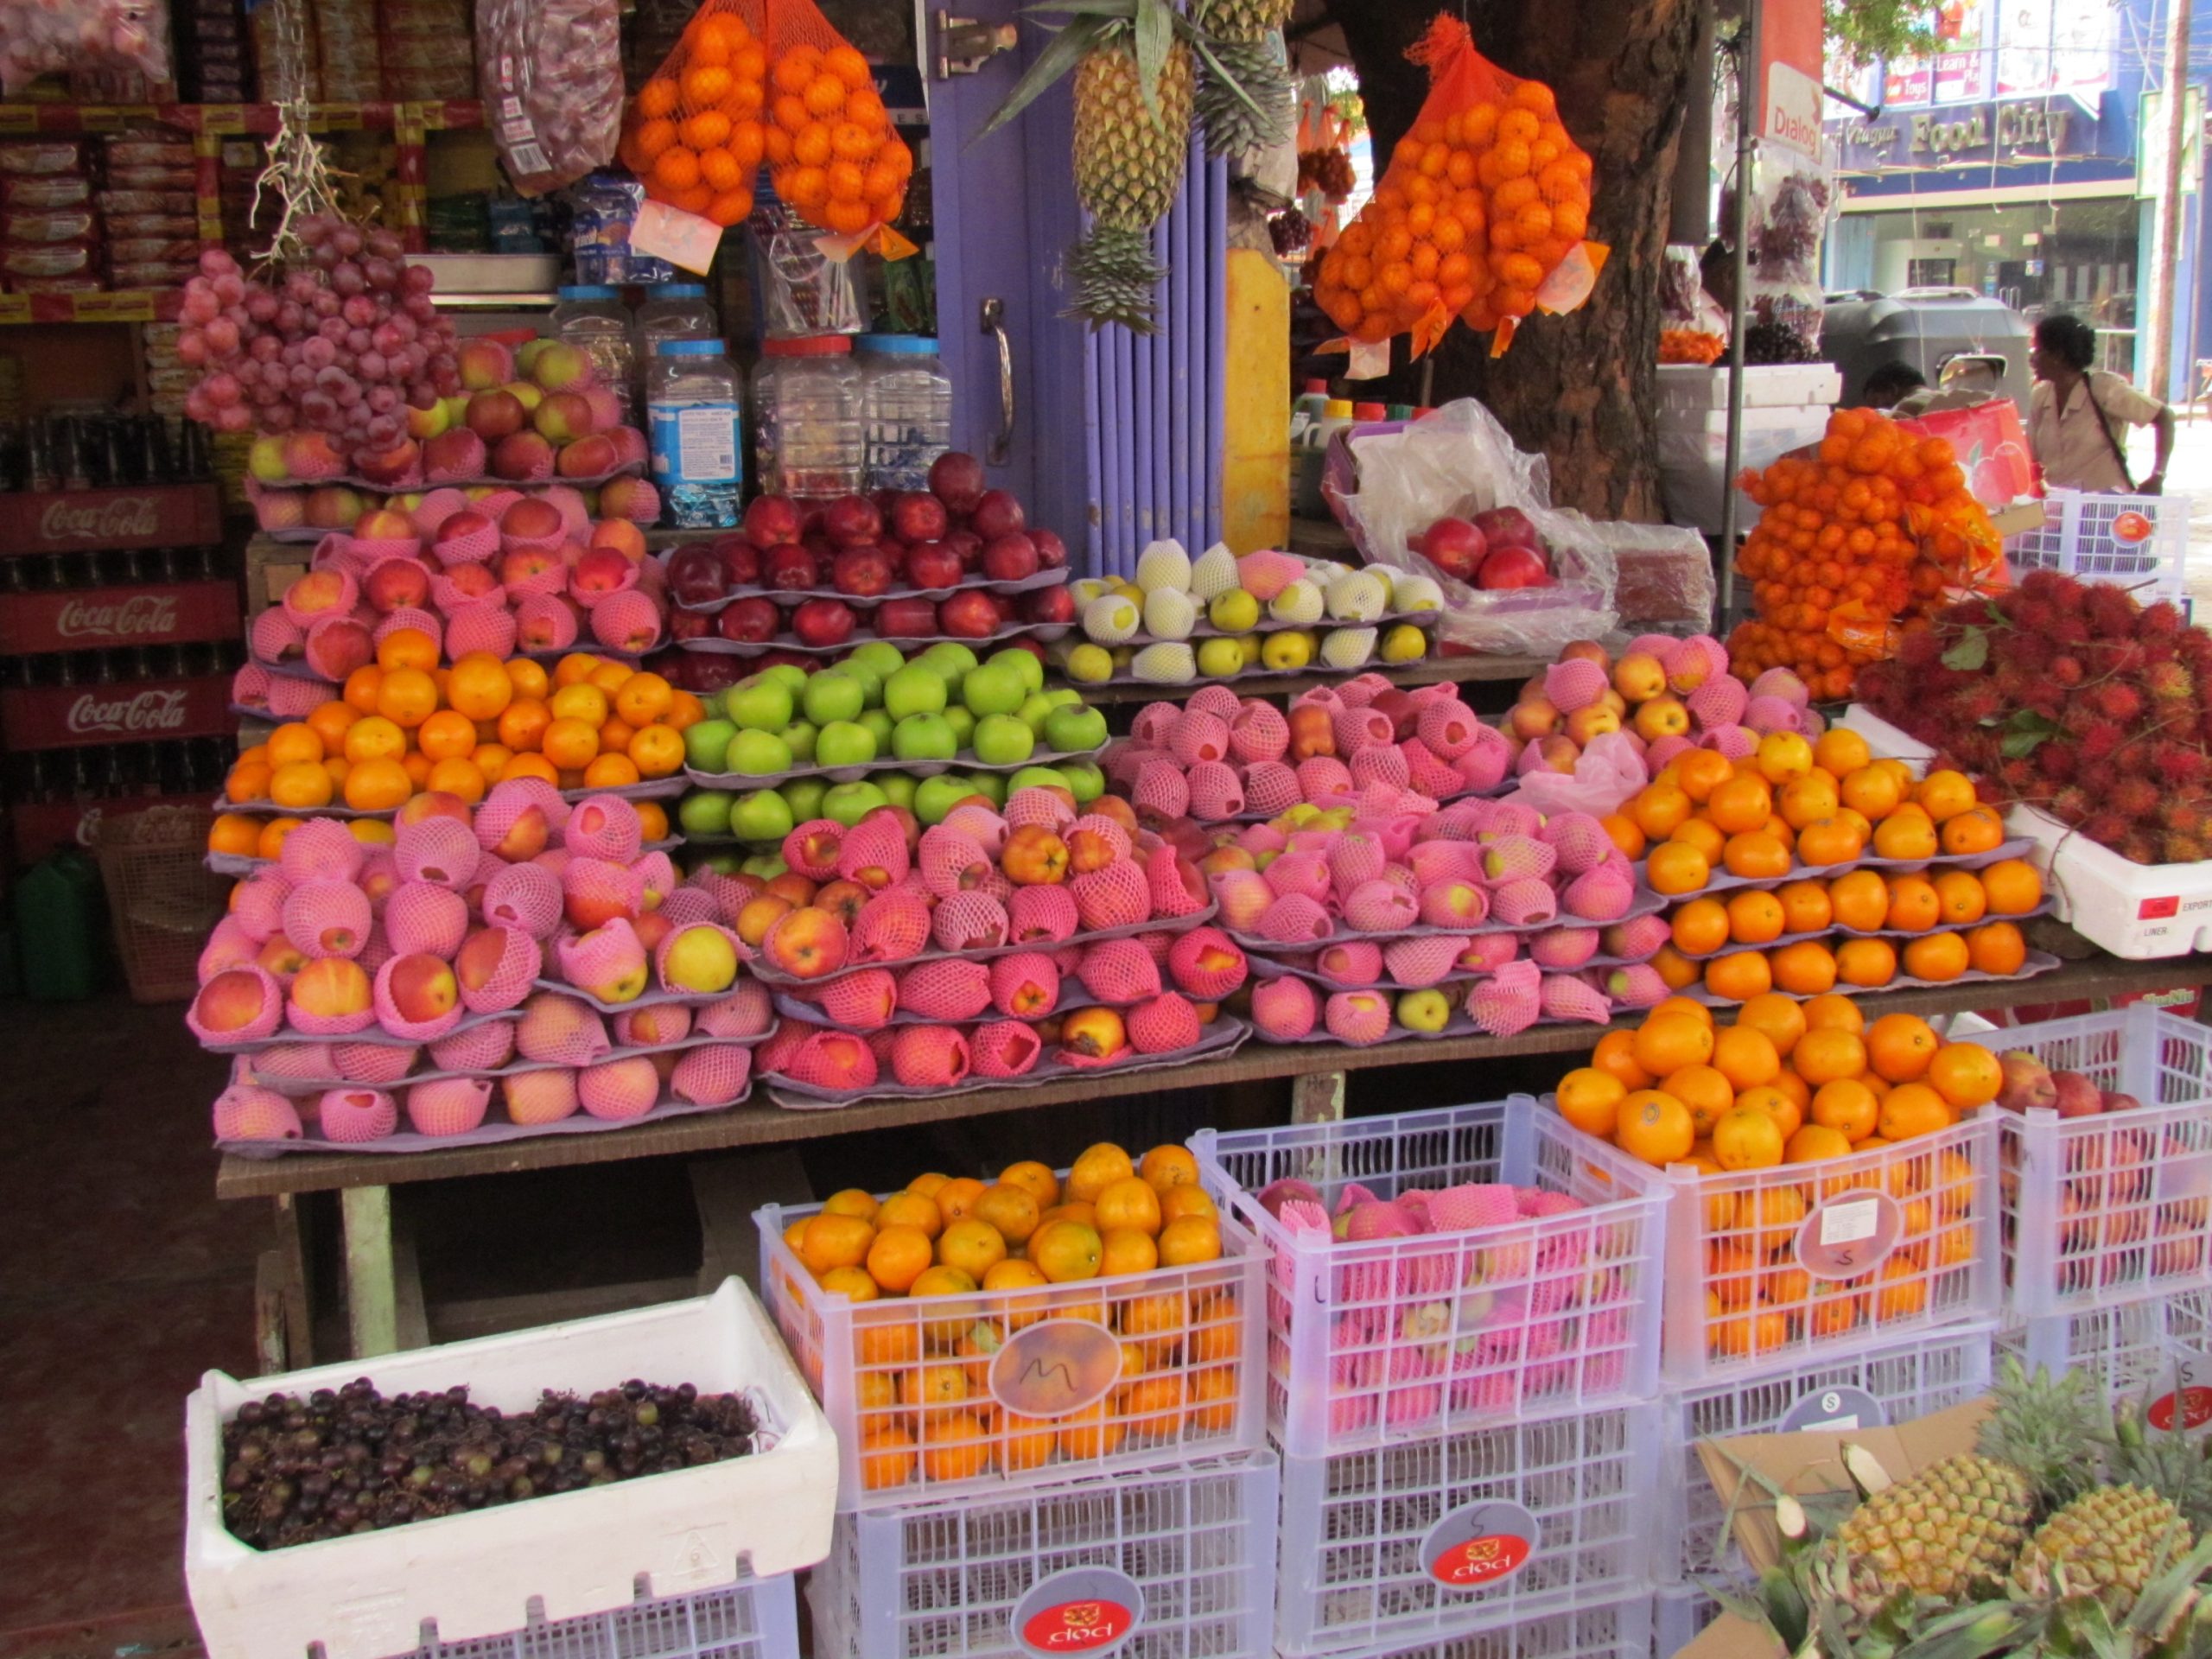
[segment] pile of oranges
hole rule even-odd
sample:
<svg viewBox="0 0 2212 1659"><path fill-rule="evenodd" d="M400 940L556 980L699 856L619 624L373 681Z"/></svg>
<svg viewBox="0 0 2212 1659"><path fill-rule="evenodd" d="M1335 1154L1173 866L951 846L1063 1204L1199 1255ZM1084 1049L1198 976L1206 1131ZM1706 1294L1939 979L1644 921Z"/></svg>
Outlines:
<svg viewBox="0 0 2212 1659"><path fill-rule="evenodd" d="M436 641L423 631L401 627L378 643L377 661L354 671L335 697L241 753L226 778L226 798L231 805L308 812L339 804L361 811L393 810L420 791L443 791L473 805L499 780L536 777L563 789L615 789L675 775L684 765L683 730L706 715L698 699L656 674L582 652L563 657L550 671L536 661L473 652L441 668ZM240 812L219 822L212 850L257 855L241 843L252 819Z"/></svg>
<svg viewBox="0 0 2212 1659"><path fill-rule="evenodd" d="M1573 1125L1655 1166L1686 1165L1700 1172L1707 1288L1704 1311L1707 1354L1724 1360L1773 1354L1794 1344L1920 1318L1974 1262L1981 1174L1967 1150L1928 1141L1997 1099L2004 1080L1998 1058L1978 1043L1947 1042L1917 1016L1893 1013L1869 1023L1849 998L1830 993L1804 1001L1770 993L1747 1001L1732 1025L1716 1027L1707 1009L1681 997L1656 1005L1636 1030L1607 1033L1586 1066L1567 1073L1557 1088L1558 1111ZM1891 1199L1866 1226L1821 1226L1818 1212L1877 1192ZM1822 1243L1848 1238L1867 1270L1849 1274L1850 1258L1817 1259ZM1808 1180L1790 1172L1848 1159L1850 1169Z"/></svg>
<svg viewBox="0 0 2212 1659"><path fill-rule="evenodd" d="M1736 761L1700 748L1679 753L1606 823L1618 845L1646 861L1646 880L1656 891L1684 899L1671 912L1672 941L1652 961L1671 989L1699 985L1719 997L1738 1001L1774 989L1813 995L1840 983L1868 990L1890 984L1900 975L1940 983L1974 970L2000 976L2018 973L2026 959L2025 938L2011 918L2032 914L2044 897L2041 875L2023 860L2004 858L1974 870L1900 873L1839 869L1869 855L1898 861L1969 857L1994 851L2005 839L2001 817L1979 801L1972 781L1959 772L1939 769L1916 781L1904 761L1872 758L1862 736L1838 727L1812 742L1794 733L1769 733L1751 754ZM1886 930L1914 935L1901 946L1889 938L1805 939L1836 929L1860 934ZM1704 893L1719 871L1761 886Z"/></svg>
<svg viewBox="0 0 2212 1659"><path fill-rule="evenodd" d="M1835 410L1813 458L1781 457L1761 473L1745 473L1740 484L1763 513L1738 556L1738 571L1748 580L1756 616L1736 627L1729 639L1732 666L1747 681L1770 667L1796 671L1816 700L1848 696L1858 665L1891 654L1900 626L1921 626L1955 587L1973 583L1996 565L2002 550L1986 512L1967 489L1967 479L1948 441L1911 434L1875 410Z"/></svg>
<svg viewBox="0 0 2212 1659"><path fill-rule="evenodd" d="M1108 1289L1070 1287L1211 1262L1223 1255L1219 1219L1187 1148L1161 1145L1134 1161L1122 1147L1103 1142L1084 1151L1063 1179L1039 1161L1013 1163L992 1183L929 1173L880 1200L858 1188L839 1192L785 1230L784 1243L819 1287L858 1303L912 1302L912 1312L860 1310L851 1328L861 1479L868 1490L1029 1471L1055 1461L1094 1461L1129 1446L1221 1435L1235 1426L1242 1342L1241 1311L1232 1289L1203 1292L1135 1278ZM1071 1414L1027 1417L1005 1402L1005 1378L995 1390L991 1362L1012 1338L1051 1320L1104 1327L1117 1341L1071 1348L1057 1363L1080 1372L1103 1367L1100 1397ZM819 1371L819 1345L798 1343L803 1365Z"/></svg>
<svg viewBox="0 0 2212 1659"><path fill-rule="evenodd" d="M1706 330L1692 328L1665 328L1661 331L1658 359L1662 364L1711 365L1728 348L1724 336Z"/></svg>
<svg viewBox="0 0 2212 1659"><path fill-rule="evenodd" d="M1560 124L1553 92L1541 83L1522 80L1498 96L1471 99L1446 112L1448 79L1466 72L1452 55L1475 56L1465 27L1454 18L1439 17L1424 49L1438 86L1410 132L1398 143L1375 195L1320 261L1314 297L1323 311L1352 339L1371 342L1415 329L1417 349L1427 350L1455 315L1474 331L1487 332L1530 314L1545 278L1583 238L1588 227L1592 163ZM1439 45L1439 31L1453 31L1458 39Z"/></svg>
<svg viewBox="0 0 2212 1659"><path fill-rule="evenodd" d="M842 40L825 48L798 42L772 51L734 10L707 10L695 18L662 70L640 88L627 113L619 154L644 182L647 195L728 226L750 215L758 168L767 162L778 195L814 225L851 234L898 217L912 168L912 155L893 130L865 57Z"/></svg>

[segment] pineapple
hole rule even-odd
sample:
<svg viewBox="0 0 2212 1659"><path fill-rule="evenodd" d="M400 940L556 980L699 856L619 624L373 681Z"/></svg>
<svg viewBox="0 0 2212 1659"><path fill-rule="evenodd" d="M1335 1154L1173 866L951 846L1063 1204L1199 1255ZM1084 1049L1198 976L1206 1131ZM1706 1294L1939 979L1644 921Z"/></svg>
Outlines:
<svg viewBox="0 0 2212 1659"><path fill-rule="evenodd" d="M1967 1593L1974 1585L2002 1576L2027 1539L2035 1509L2035 1491L2027 1474L2017 1466L1972 1452L1942 1459L1910 1480L1891 1485L1864 1500L1835 1532L1833 1543L1845 1571L1838 1575L1837 1590L1861 1617L1872 1617L1901 1591L1951 1600Z"/></svg>
<svg viewBox="0 0 2212 1659"><path fill-rule="evenodd" d="M1210 67L1199 76L1195 105L1210 154L1234 156L1281 143L1290 137L1294 114L1294 99L1280 32L1292 8L1280 0L1203 0L1192 10L1196 25L1211 38L1213 56L1224 73L1217 76Z"/></svg>
<svg viewBox="0 0 2212 1659"><path fill-rule="evenodd" d="M2062 1588L2066 1594L2087 1593L2096 1597L2116 1618L2126 1615L2158 1568L2188 1551L2192 1542L2190 1526L2171 1500L2131 1484L2094 1488L2059 1510L2027 1541L2012 1570L2012 1581L2024 1591L2040 1594Z"/></svg>

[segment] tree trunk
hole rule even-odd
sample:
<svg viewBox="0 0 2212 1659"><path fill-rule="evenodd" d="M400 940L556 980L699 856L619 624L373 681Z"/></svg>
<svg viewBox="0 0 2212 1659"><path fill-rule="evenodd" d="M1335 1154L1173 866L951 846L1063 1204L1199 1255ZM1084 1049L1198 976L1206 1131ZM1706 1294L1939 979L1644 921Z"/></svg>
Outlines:
<svg viewBox="0 0 2212 1659"><path fill-rule="evenodd" d="M1602 518L1654 520L1662 517L1649 412L1656 405L1661 283L1671 185L1693 54L1696 0L1478 0L1469 16L1477 47L1507 73L1538 79L1553 87L1568 133L1592 155L1594 170L1590 238L1611 250L1594 290L1581 309L1562 316L1532 314L1503 358L1490 359L1491 340L1455 323L1433 354L1431 403L1472 394L1491 408L1522 448L1549 457L1554 501ZM1415 118L1427 89L1426 75L1402 55L1436 11L1435 0L1328 0L1357 69L1378 170ZM1407 364L1403 335L1393 346L1397 365L1384 386L1394 401L1419 398L1423 365Z"/></svg>

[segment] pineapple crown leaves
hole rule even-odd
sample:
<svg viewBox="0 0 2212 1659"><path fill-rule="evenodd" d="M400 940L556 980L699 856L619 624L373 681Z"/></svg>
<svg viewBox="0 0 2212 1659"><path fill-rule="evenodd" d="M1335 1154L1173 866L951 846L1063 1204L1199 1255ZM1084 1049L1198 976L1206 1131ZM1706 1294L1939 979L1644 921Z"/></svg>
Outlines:
<svg viewBox="0 0 2212 1659"><path fill-rule="evenodd" d="M2045 1511L2056 1510L2099 1482L2101 1446L2110 1440L2112 1429L2109 1409L2088 1371L2069 1371L2056 1379L2042 1366L2031 1376L2016 1357L2007 1357L1993 1388L1993 1408L1980 1429L1976 1448L1981 1455L2015 1465L2028 1476Z"/></svg>
<svg viewBox="0 0 2212 1659"><path fill-rule="evenodd" d="M1071 21L1053 29L1052 38L970 143L979 142L1019 116L1029 105L1093 51L1129 49L1135 59L1140 94L1147 117L1155 128L1166 129L1159 97L1160 82L1173 44L1179 37L1199 60L1208 73L1260 118L1265 113L1236 77L1223 66L1211 37L1164 0L1045 0L1027 11L1071 14Z"/></svg>

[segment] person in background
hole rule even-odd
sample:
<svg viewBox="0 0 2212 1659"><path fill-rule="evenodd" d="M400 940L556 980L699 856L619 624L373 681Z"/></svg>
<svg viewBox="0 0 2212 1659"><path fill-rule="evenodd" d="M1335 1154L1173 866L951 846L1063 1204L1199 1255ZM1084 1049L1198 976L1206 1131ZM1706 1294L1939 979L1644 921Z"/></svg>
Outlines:
<svg viewBox="0 0 2212 1659"><path fill-rule="evenodd" d="M1860 398L1865 406L1879 410L1891 410L1915 393L1926 389L1927 382L1918 370L1903 361L1894 360L1878 366L1868 375L1861 389Z"/></svg>
<svg viewBox="0 0 2212 1659"><path fill-rule="evenodd" d="M2088 324L2072 315L2056 315L2042 318L2035 326L2031 365L2036 381L2030 402L2028 431L2031 451L2048 486L2095 493L2160 494L2176 436L2171 408L2133 387L2121 375L2093 368L2096 334ZM2152 471L2139 483L2129 477L2125 450L2126 428L2148 424L2156 429L2156 447Z"/></svg>

